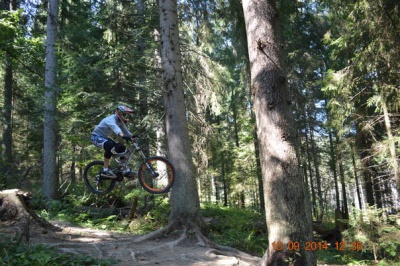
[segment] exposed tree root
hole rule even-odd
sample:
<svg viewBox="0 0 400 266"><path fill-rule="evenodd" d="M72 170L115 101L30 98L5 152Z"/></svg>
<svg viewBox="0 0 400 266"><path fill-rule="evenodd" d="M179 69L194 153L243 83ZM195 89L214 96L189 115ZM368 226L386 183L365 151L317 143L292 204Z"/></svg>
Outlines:
<svg viewBox="0 0 400 266"><path fill-rule="evenodd" d="M134 242L138 243L141 242L148 240L160 238L168 234L172 231L174 225L171 223L164 227L159 229L148 234L144 235L141 236L134 240Z"/></svg>
<svg viewBox="0 0 400 266"><path fill-rule="evenodd" d="M165 245L159 246L156 248L159 249L165 247L172 248L182 243L184 240L189 238L191 234L187 232L193 232L197 240L197 245L210 248L206 253L206 255L214 256L223 255L221 256L235 257L240 260L246 262L245 265L256 265L260 262L260 258L250 255L246 253L230 247L219 245L207 238L203 233L200 226L193 222L187 222L183 224L179 221L175 221L170 223L166 226L162 228L145 235L143 235L135 239L134 242L138 243L144 241L155 239L159 239L168 235L173 231L180 231L181 233L179 237L175 240L167 242Z"/></svg>
<svg viewBox="0 0 400 266"><path fill-rule="evenodd" d="M241 251L234 248L221 245L216 245L216 247L215 249L211 249L207 252L209 252L216 255L233 256L234 256L245 261L250 261L254 263L253 265L255 265L259 263L260 259L259 257L253 256L244 252Z"/></svg>

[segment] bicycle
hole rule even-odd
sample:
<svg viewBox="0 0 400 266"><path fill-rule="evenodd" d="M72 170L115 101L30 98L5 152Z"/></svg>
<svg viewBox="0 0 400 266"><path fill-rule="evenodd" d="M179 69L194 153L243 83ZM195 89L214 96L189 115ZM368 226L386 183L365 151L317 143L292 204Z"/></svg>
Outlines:
<svg viewBox="0 0 400 266"><path fill-rule="evenodd" d="M166 157L158 156L146 157L138 143L139 138L135 138L124 152L112 156L118 165L110 168L117 177L107 177L102 175L103 166L104 162L99 160L93 161L86 165L84 172L84 181L86 185L93 193L101 195L111 192L114 188L117 182L121 182L128 173L137 175L140 185L147 191L153 194L159 194L169 192L174 182L175 174L175 170L171 162ZM142 161L137 172L128 172L128 167L131 161L134 150L138 153Z"/></svg>

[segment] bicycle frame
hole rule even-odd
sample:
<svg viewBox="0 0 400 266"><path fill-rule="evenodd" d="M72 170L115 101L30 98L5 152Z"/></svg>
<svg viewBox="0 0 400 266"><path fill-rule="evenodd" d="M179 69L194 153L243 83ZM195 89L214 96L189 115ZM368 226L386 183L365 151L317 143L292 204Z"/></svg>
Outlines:
<svg viewBox="0 0 400 266"><path fill-rule="evenodd" d="M133 141L132 144L127 147L124 153L120 153L115 155L113 155L113 157L120 167L124 167L125 170L126 169L130 163L132 159L132 155L134 150L139 154L143 161L147 158L145 154L143 152L138 143L138 141ZM120 157L127 157L123 162L121 161ZM147 163L145 164L150 168L151 168ZM123 169L119 169L122 170L124 170Z"/></svg>
<svg viewBox="0 0 400 266"><path fill-rule="evenodd" d="M116 177L102 176L103 166L104 162L99 160L93 161L86 165L84 172L84 181L87 187L94 193L99 195L109 193L114 187L116 182L120 182L123 181L124 177L133 178L137 178L141 186L147 191L153 194L167 193L171 188L174 182L175 172L173 165L167 158L160 156L146 156L139 145L137 139L127 146L125 152L112 155L113 159L116 161L117 165L111 168ZM136 172L129 169L129 167L136 168L136 162L139 162L139 167ZM142 159L131 156L135 150ZM136 161L131 164L132 160Z"/></svg>
<svg viewBox="0 0 400 266"><path fill-rule="evenodd" d="M151 172L151 173L154 177L158 177L159 175L159 174L155 172L152 166L146 162L146 157L142 150L141 149L137 141L135 141L131 147L134 146L134 147L141 157L145 163L147 167ZM128 164L129 164L131 157L132 152L129 157Z"/></svg>

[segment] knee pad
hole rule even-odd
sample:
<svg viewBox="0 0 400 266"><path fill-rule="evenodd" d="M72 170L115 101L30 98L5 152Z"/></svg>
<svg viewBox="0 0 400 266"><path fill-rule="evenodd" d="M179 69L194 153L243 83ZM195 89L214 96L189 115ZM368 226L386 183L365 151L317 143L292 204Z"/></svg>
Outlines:
<svg viewBox="0 0 400 266"><path fill-rule="evenodd" d="M104 157L110 159L114 153L115 154L120 153L125 151L125 146L121 144L115 142L111 140L109 140L105 142L103 146L104 150L105 150Z"/></svg>
<svg viewBox="0 0 400 266"><path fill-rule="evenodd" d="M110 150L112 154L117 154L125 152L125 146L122 144L118 143L117 142L111 150Z"/></svg>

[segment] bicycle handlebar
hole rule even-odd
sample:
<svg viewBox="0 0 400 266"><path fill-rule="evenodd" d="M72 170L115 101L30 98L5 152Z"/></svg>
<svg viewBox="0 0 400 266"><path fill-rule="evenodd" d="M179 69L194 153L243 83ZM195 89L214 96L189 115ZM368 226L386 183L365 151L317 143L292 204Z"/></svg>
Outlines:
<svg viewBox="0 0 400 266"><path fill-rule="evenodd" d="M139 139L139 135L132 135L132 137L124 136L122 137L125 141L130 142L138 142L140 138Z"/></svg>

